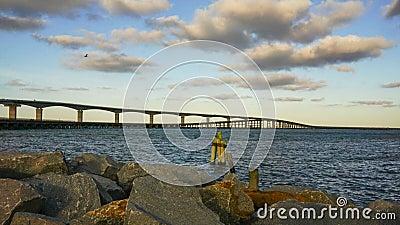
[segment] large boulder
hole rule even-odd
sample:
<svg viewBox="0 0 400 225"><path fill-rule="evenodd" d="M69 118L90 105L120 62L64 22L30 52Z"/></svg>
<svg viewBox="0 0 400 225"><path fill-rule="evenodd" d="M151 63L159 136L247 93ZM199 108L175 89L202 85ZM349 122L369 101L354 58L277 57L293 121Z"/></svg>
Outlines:
<svg viewBox="0 0 400 225"><path fill-rule="evenodd" d="M115 201L87 213L81 217L70 222L70 225L89 225L87 224L94 225L123 225L125 220L126 207L128 199L121 200Z"/></svg>
<svg viewBox="0 0 400 225"><path fill-rule="evenodd" d="M90 174L86 174L93 178L99 191L101 203L103 205L109 203L113 201L119 200L127 198L127 196L123 189L114 181L108 178L103 177L98 175Z"/></svg>
<svg viewBox="0 0 400 225"><path fill-rule="evenodd" d="M0 225L6 224L4 225L10 224L12 216L16 212L31 212L35 213L39 212L42 208L44 201L43 196L38 193L28 184L24 183L20 181L9 179L0 179Z"/></svg>
<svg viewBox="0 0 400 225"><path fill-rule="evenodd" d="M148 175L146 171L144 171L140 165L134 162L131 162L127 163L117 172L118 184L122 187L125 192L129 194L131 190L133 180L139 177L142 177Z"/></svg>
<svg viewBox="0 0 400 225"><path fill-rule="evenodd" d="M12 220L11 225L65 225L68 224L64 221L56 218L50 217L44 215L32 213L22 212L19 212L15 213Z"/></svg>
<svg viewBox="0 0 400 225"><path fill-rule="evenodd" d="M45 205L42 211L45 215L62 219L69 220L77 218L83 215L87 212L100 207L100 199L98 190L94 181L90 176L84 174L79 173L72 175L48 174L43 175L39 175L33 178L24 179L29 183L41 194L46 197Z"/></svg>
<svg viewBox="0 0 400 225"><path fill-rule="evenodd" d="M242 189L245 185L236 178L232 175L225 177L223 181L210 186L205 187L200 190L201 195L203 203L209 208L219 215L221 221L225 224L239 224L249 219L254 212L254 208L253 203L251 199Z"/></svg>
<svg viewBox="0 0 400 225"><path fill-rule="evenodd" d="M54 152L36 152L31 153L25 152L17 152L13 151L11 152L0 152L0 177L4 178L8 178L19 179L26 178L34 176L38 174L44 174L50 172L63 174L67 173L67 167L62 152L58 151Z"/></svg>
<svg viewBox="0 0 400 225"><path fill-rule="evenodd" d="M69 168L71 173L86 172L102 176L117 181L117 173L122 166L121 163L114 161L111 157L104 155L99 155L91 153L84 153L72 159L70 163Z"/></svg>
<svg viewBox="0 0 400 225"><path fill-rule="evenodd" d="M199 224L207 224L211 225L216 224L223 224L219 221L219 217L209 209L202 203L200 194L198 189L194 187L177 186L165 183L156 179L151 176L146 176L134 179L132 190L129 199L127 207L125 224L166 224L183 225L190 224L194 225Z"/></svg>

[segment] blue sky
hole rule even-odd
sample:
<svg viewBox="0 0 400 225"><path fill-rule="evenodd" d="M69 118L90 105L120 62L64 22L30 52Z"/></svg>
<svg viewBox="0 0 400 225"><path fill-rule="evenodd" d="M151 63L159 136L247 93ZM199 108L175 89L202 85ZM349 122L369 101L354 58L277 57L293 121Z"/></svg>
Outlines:
<svg viewBox="0 0 400 225"><path fill-rule="evenodd" d="M275 103L276 117L316 125L400 127L400 78L398 70L400 31L400 0L334 1L285 0L245 1L230 0L208 1L126 0L56 0L50 1L0 0L0 98L45 100L122 107L126 88L136 68L148 57L160 50L175 43L193 40L214 40L229 44L249 55L259 65L270 84ZM186 74L216 77L238 92L242 101L252 105L248 90L242 89L232 75L216 68L199 69L196 65L176 71L158 87L159 92L154 92L159 101L150 106L154 109L161 108L162 100L177 82L191 77ZM239 96L232 96L218 84L187 82L184 92L187 97L195 95L199 89L227 105L236 105ZM55 107L44 109L44 119L57 119L76 120L75 110ZM195 111L223 113L215 104L203 99L188 105L185 111ZM85 111L85 121L112 121L114 116L109 113L98 111ZM19 117L34 118L34 108L20 107ZM0 117L7 117L7 108L0 106ZM252 78L249 72L249 81L257 83L259 78ZM257 115L257 110L249 108L250 114ZM83 57L88 52L88 58Z"/></svg>

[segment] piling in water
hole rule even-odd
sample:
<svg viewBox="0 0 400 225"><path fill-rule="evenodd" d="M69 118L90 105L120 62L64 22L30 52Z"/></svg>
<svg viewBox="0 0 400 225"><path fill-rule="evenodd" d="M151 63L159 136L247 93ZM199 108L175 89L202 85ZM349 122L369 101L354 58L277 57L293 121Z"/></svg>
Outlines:
<svg viewBox="0 0 400 225"><path fill-rule="evenodd" d="M253 169L255 170L250 170L249 173L249 189L253 190L254 191L258 191L259 187L258 184L259 186L259 176L258 169Z"/></svg>

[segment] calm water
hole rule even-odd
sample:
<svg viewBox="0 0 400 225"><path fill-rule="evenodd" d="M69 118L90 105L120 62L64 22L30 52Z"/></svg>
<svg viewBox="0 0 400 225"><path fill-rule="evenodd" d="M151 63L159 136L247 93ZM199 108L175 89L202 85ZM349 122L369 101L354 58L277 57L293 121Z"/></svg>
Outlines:
<svg viewBox="0 0 400 225"><path fill-rule="evenodd" d="M260 186L265 189L275 184L301 185L334 193L348 198L362 206L378 198L387 200L400 201L400 131L392 130L297 130L277 130L273 144L266 158L260 167ZM50 151L59 150L63 151L68 159L80 154L89 152L109 155L117 160L126 162L134 160L126 144L122 130L116 129L77 129L75 130L30 130L0 131L0 151L16 150L31 151ZM210 147L206 146L200 151L186 153L178 149L166 138L161 129L149 129L149 133L153 143L165 157L174 162L197 163L207 163L210 152ZM247 150L236 166L237 175L246 182L248 165L251 156L251 150L257 142L258 132L254 130L249 134L249 142L232 141L231 150L247 144ZM135 147L146 152L149 147L142 144L142 137L136 135L133 139ZM183 130L186 137L194 139L200 135L198 130L187 129ZM229 138L229 130L223 130L224 136Z"/></svg>

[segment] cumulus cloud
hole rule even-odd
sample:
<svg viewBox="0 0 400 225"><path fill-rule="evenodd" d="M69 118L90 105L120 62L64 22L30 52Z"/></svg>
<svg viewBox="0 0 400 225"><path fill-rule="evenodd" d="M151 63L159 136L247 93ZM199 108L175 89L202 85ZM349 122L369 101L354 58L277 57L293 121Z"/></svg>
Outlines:
<svg viewBox="0 0 400 225"><path fill-rule="evenodd" d="M272 70L287 69L293 67L316 67L333 64L349 62L354 62L366 58L371 58L378 57L382 54L382 50L389 48L395 45L382 37L361 37L353 35L343 37L339 36L328 36L311 45L297 49L294 45L286 43L265 43L246 51L249 56L254 59L257 64L264 70Z"/></svg>
<svg viewBox="0 0 400 225"><path fill-rule="evenodd" d="M141 58L130 57L124 54L110 53L106 53L92 52L88 53L90 57L85 58L79 53L74 53L68 58L63 60L62 63L63 66L70 69L85 70L97 71L104 72L108 72L123 73L132 72L145 60Z"/></svg>
<svg viewBox="0 0 400 225"><path fill-rule="evenodd" d="M111 15L124 15L128 16L137 17L154 14L163 11L167 10L171 8L171 4L166 0L101 0L101 6L108 11Z"/></svg>
<svg viewBox="0 0 400 225"><path fill-rule="evenodd" d="M339 72L349 72L354 73L355 71L356 70L352 67L347 65L343 65L337 66L332 65L332 66L329 67L333 69L334 69Z"/></svg>
<svg viewBox="0 0 400 225"><path fill-rule="evenodd" d="M118 43L126 43L133 44L149 42L158 43L162 43L162 41L165 35L164 34L161 30L143 31L138 31L137 29L133 28L129 28L125 29L118 29L112 30L111 34L112 40Z"/></svg>
<svg viewBox="0 0 400 225"><path fill-rule="evenodd" d="M395 83L390 83L381 85L382 88L396 88L400 87L400 82L393 82Z"/></svg>
<svg viewBox="0 0 400 225"><path fill-rule="evenodd" d="M0 15L0 30L13 31L34 30L38 29L43 28L46 22L45 20L33 18L26 18L10 16L6 16Z"/></svg>
<svg viewBox="0 0 400 225"><path fill-rule="evenodd" d="M285 97L281 98L274 98L274 101L289 102L300 102L304 101L304 98L290 97Z"/></svg>
<svg viewBox="0 0 400 225"><path fill-rule="evenodd" d="M313 102L320 102L325 100L325 98L323 97L319 98L316 98L310 100Z"/></svg>
<svg viewBox="0 0 400 225"><path fill-rule="evenodd" d="M107 41L104 34L96 34L96 33L84 30L79 31L84 35L82 36L61 35L55 36L45 37L41 35L36 33L32 34L32 35L36 40L45 42L49 44L54 44L59 45L65 48L78 49L84 47L88 47L90 46L101 50L108 51L114 51L118 49L111 42Z"/></svg>
<svg viewBox="0 0 400 225"><path fill-rule="evenodd" d="M351 103L360 105L377 106L389 107L393 107L395 106L392 101L383 101L385 100L377 101L374 100L370 101L352 101Z"/></svg>
<svg viewBox="0 0 400 225"><path fill-rule="evenodd" d="M13 79L15 80L11 80L6 83L7 86L16 87L24 87L29 85L27 84L21 80L19 79Z"/></svg>
<svg viewBox="0 0 400 225"><path fill-rule="evenodd" d="M400 0L393 0L391 4L384 7L384 15L388 18L389 18L400 15Z"/></svg>
<svg viewBox="0 0 400 225"><path fill-rule="evenodd" d="M61 0L41 1L37 1L33 2L25 0L0 0L0 10L8 10L17 15L25 17L30 16L35 16L43 14L64 15L68 16L72 16L74 11L77 9L90 7L89 6L97 0Z"/></svg>
<svg viewBox="0 0 400 225"><path fill-rule="evenodd" d="M291 41L303 43L309 43L318 38L331 34L334 29L346 25L361 14L364 8L361 1L356 1L338 2L331 0L323 2L311 12L312 1L306 0L284 0L280 1L270 0L263 1L255 0L244 1L230 0L220 0L210 4L207 8L195 10L193 21L188 23L180 20L178 16L162 17L150 20L149 24L159 27L165 28L173 34L182 39L207 39L225 42L240 48L244 48L249 47L260 40L268 40Z"/></svg>

